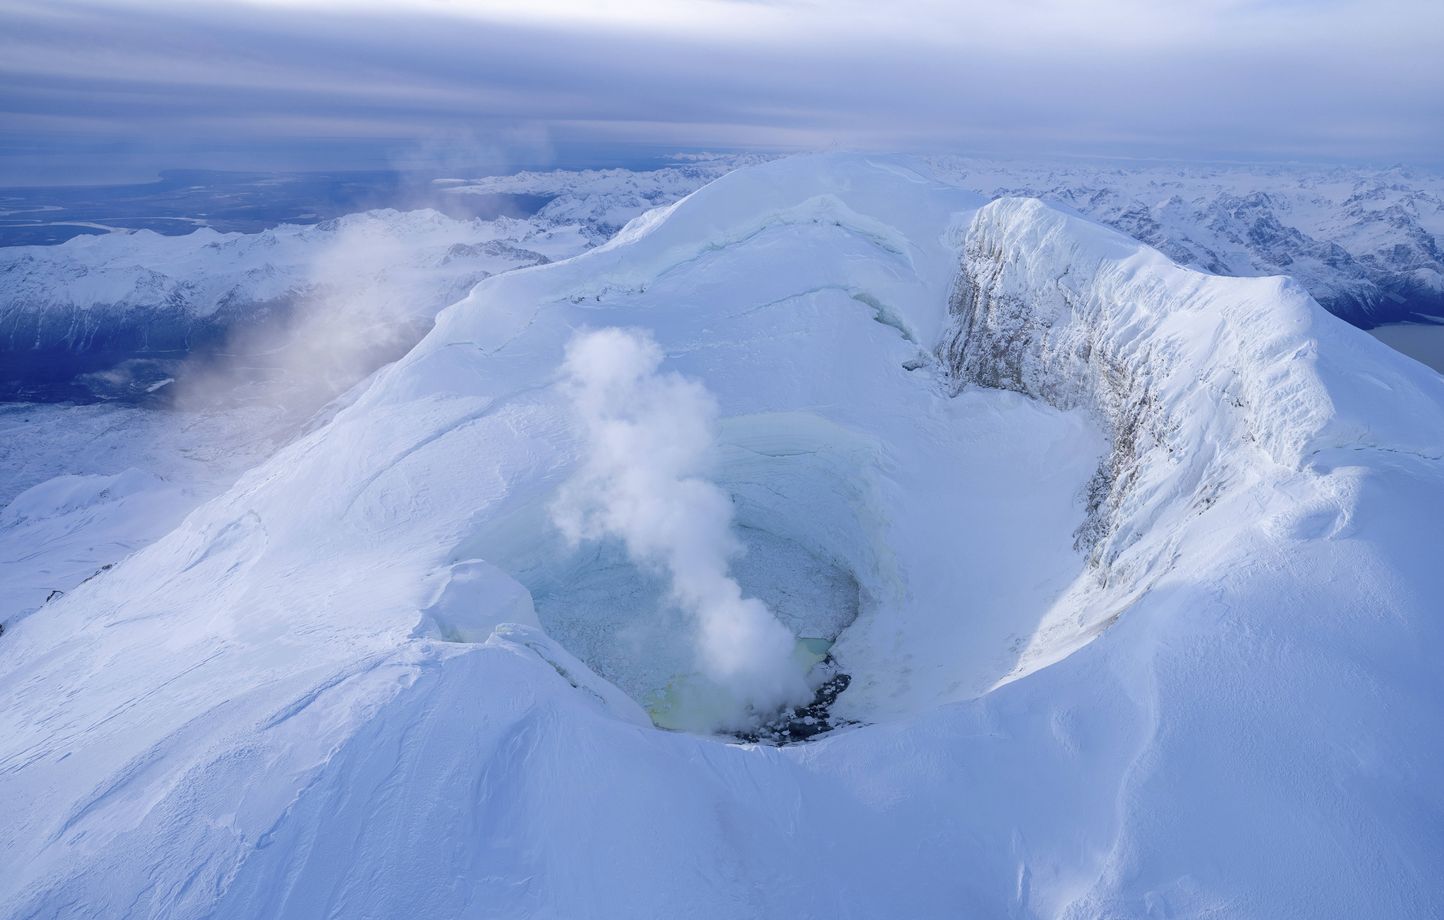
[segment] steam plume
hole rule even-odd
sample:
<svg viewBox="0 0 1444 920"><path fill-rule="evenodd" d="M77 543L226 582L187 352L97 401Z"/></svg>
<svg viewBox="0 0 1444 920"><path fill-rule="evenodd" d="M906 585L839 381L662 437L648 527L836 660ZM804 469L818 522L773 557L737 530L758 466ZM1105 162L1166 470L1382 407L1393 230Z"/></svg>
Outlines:
<svg viewBox="0 0 1444 920"><path fill-rule="evenodd" d="M308 262L298 296L283 315L269 321L239 324L218 354L202 353L192 357L178 375L176 405L181 410L200 411L242 403L275 406L302 420L380 366L404 354L429 328L434 307L461 293L453 288L427 299L428 290L410 272L413 258L403 235L385 220L366 214L346 218L323 245L306 253ZM469 279L459 278L462 293Z"/></svg>
<svg viewBox="0 0 1444 920"><path fill-rule="evenodd" d="M569 344L563 369L588 451L581 469L564 487L553 509L553 519L570 542L619 537L633 562L666 572L673 601L695 618L699 670L733 705L713 708L718 728L734 728L811 697L802 670L793 658L794 638L759 599L745 597L729 570L729 560L742 549L732 530L732 508L729 496L702 475L715 444L716 402L701 383L659 370L663 352L644 332L611 328L577 334Z"/></svg>

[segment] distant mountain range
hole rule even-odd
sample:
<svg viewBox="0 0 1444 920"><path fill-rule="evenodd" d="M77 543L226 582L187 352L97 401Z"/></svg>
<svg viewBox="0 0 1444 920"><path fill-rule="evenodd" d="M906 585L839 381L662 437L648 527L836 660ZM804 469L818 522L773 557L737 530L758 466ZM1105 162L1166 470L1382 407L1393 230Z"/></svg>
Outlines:
<svg viewBox="0 0 1444 920"><path fill-rule="evenodd" d="M398 356L425 331L435 313L491 274L572 256L611 239L628 221L653 208L671 204L718 177L761 157L722 157L646 171L602 170L523 172L507 176L434 180L426 195L444 210L371 210L307 225L285 224L254 233L222 233L205 226L184 236L116 229L56 245L0 247L0 398L79 398L143 395L175 371L174 363L199 351L250 349L273 341L255 330L287 327L317 313L384 332L375 360ZM1362 170L1339 167L1267 167L1005 162L938 156L919 167L933 180L988 197L1030 196L1066 207L1148 243L1184 266L1228 276L1291 275L1330 311L1361 327L1444 316L1444 177L1408 169ZM447 214L481 213L504 201L527 201L537 208L524 216L456 217Z"/></svg>
<svg viewBox="0 0 1444 920"><path fill-rule="evenodd" d="M1348 167L1267 166L1204 166L1066 163L1033 164L938 157L930 161L938 177L989 197L1029 196L1065 206L1153 246L1181 264L1215 274L1232 276L1291 275L1327 309L1361 328L1444 315L1444 176L1401 167L1379 170Z"/></svg>

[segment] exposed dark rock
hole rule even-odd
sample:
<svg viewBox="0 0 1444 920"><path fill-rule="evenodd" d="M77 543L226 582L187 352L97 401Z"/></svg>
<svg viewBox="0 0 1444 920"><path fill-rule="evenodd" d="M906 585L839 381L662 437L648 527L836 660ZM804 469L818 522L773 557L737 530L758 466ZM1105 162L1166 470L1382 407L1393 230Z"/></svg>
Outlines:
<svg viewBox="0 0 1444 920"><path fill-rule="evenodd" d="M739 740L780 746L809 740L851 722L833 719L830 713L831 707L850 684L851 676L839 670L833 658L829 656L816 667L827 678L817 687L812 701L806 705L788 710L766 722L753 731L740 732L735 735Z"/></svg>

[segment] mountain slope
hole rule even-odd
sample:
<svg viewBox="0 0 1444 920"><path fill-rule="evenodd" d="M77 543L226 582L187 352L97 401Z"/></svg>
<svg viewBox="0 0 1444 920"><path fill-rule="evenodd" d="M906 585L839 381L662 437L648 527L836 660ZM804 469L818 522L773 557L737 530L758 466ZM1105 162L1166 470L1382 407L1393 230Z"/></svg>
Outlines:
<svg viewBox="0 0 1444 920"><path fill-rule="evenodd" d="M785 160L732 173L576 259L487 279L350 405L189 517L179 529L0 636L0 684L15 702L0 714L0 913L19 916L672 916L1434 916L1444 905L1438 791L1441 575L1429 541L1444 510L1444 382L1329 316L1289 282L1203 277L1116 233L1029 201L981 199L928 179L906 161L832 156ZM854 724L811 742L777 749L650 727L648 656L672 653L655 585L611 549L567 550L548 509L584 455L559 370L567 342L586 327L647 328L669 368L707 385L722 416L712 479L731 495L740 538L773 565L736 566L742 588L759 596L832 597L818 573L840 571L856 583L857 608L831 650L852 681L834 711ZM583 586L648 609L632 660L604 655L584 627L622 621Z"/></svg>

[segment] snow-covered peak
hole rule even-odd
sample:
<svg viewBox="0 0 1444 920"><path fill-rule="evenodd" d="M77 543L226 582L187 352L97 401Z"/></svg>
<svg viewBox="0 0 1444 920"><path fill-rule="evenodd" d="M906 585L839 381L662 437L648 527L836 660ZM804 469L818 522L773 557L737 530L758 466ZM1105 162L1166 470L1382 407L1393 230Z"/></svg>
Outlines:
<svg viewBox="0 0 1444 920"><path fill-rule="evenodd" d="M1444 509L1439 383L1277 279L1224 279L1186 270L1121 235L1031 201L984 202L905 160L837 155L783 160L734 172L574 259L484 279L348 406L193 514L174 532L8 629L0 641L0 778L0 913L238 917L410 915L865 916L1426 915L1441 902L1438 783L1442 573L1431 540ZM644 328L660 349L661 370L704 385L717 404L717 446L706 478L730 496L744 556L731 562L736 582L800 638L824 643L849 682L827 713L838 729L811 743L778 748L653 729L647 720L695 664L689 630L656 577L612 545L569 549L550 511L593 447L578 429L561 364L578 329Z"/></svg>
<svg viewBox="0 0 1444 920"><path fill-rule="evenodd" d="M1326 308L1356 324L1370 325L1444 315L1444 176L1428 172L1297 165L1266 166L1140 163L991 161L948 156L929 158L929 171L941 178L990 197L1029 196L1064 205L1145 242L1181 264L1212 273L1235 276L1291 274Z"/></svg>
<svg viewBox="0 0 1444 920"><path fill-rule="evenodd" d="M1078 596L1055 613L1069 623L1051 638L1065 648L1131 603L1135 595L1175 566L1179 536L1240 484L1268 475L1312 477L1341 465L1384 463L1397 454L1435 465L1444 457L1444 380L1330 316L1290 278L1218 278L1181 268L1156 251L1107 228L1051 208L1036 199L999 199L980 210L970 226L952 306L953 324L940 350L955 388L976 385L1018 391L1060 408L1084 408L1105 425L1112 448L1089 485L1087 517L1077 530L1077 543L1100 573L1098 583L1074 585ZM1059 651L1036 643L1027 656L1049 661Z"/></svg>
<svg viewBox="0 0 1444 920"><path fill-rule="evenodd" d="M1015 389L1066 407L1086 404L1096 409L1141 400L1152 401L1181 417L1172 428L1204 428L1194 419L1229 428L1218 436L1257 441L1275 463L1299 468L1327 451L1382 449L1444 457L1444 381L1418 364L1397 360L1322 311L1293 278L1210 278L1175 265L1154 249L1032 199L997 200L977 213L966 241L965 268L953 307L959 321L949 346L958 379ZM1109 368L1126 369L1128 381L1110 378Z"/></svg>
<svg viewBox="0 0 1444 920"><path fill-rule="evenodd" d="M602 169L531 171L468 180L446 187L447 194L503 194L544 196L550 199L537 215L543 220L561 224L573 224L584 228L594 243L603 242L642 211L669 204L713 180L738 168L765 162L769 157L754 155L739 155L711 158L652 170Z"/></svg>

